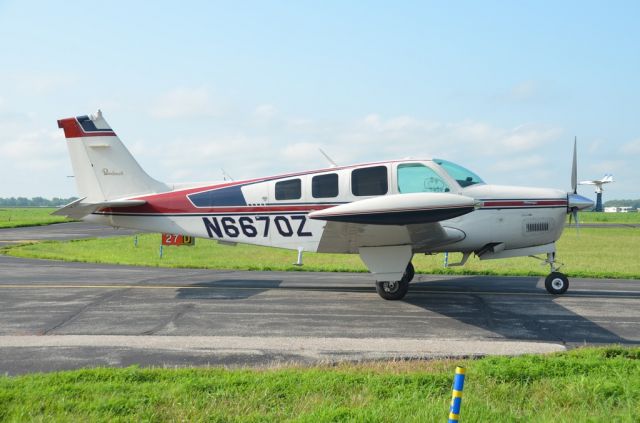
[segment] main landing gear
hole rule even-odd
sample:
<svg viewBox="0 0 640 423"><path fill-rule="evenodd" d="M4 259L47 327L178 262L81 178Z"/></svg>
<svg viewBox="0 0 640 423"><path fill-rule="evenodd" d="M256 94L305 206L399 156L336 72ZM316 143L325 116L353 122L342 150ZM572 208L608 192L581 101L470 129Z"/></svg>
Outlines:
<svg viewBox="0 0 640 423"><path fill-rule="evenodd" d="M569 281L566 275L562 273L557 271L559 267L556 267L555 260L555 253L547 253L547 258L546 262L550 265L551 273L546 277L545 282L545 287L547 291L551 294L556 295L564 294L567 290L569 286Z"/></svg>
<svg viewBox="0 0 640 423"><path fill-rule="evenodd" d="M376 291L384 300L401 300L407 293L409 284L415 275L415 269L411 262L409 262L400 281L390 281L376 282Z"/></svg>

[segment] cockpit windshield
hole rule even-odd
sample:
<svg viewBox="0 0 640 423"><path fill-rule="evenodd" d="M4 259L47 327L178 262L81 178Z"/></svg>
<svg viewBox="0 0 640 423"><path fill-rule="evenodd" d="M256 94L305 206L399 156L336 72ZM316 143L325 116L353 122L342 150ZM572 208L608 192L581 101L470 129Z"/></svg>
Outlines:
<svg viewBox="0 0 640 423"><path fill-rule="evenodd" d="M457 181L459 185L463 188L476 184L484 184L484 182L479 176L465 168L461 166L451 162L445 160L437 159L432 160L442 167L445 171L450 176Z"/></svg>

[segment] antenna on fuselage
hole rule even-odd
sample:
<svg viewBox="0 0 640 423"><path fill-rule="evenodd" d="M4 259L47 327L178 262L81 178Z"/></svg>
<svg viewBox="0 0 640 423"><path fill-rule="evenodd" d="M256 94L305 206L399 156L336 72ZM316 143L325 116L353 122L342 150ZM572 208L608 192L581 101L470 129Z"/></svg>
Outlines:
<svg viewBox="0 0 640 423"><path fill-rule="evenodd" d="M324 151L323 152L322 148L318 148L318 149L325 158L330 162L332 168L333 167L338 167L338 166L334 160Z"/></svg>
<svg viewBox="0 0 640 423"><path fill-rule="evenodd" d="M229 180L230 181L234 181L234 179L226 172L224 168L221 168L222 173L223 177L224 182L225 181Z"/></svg>

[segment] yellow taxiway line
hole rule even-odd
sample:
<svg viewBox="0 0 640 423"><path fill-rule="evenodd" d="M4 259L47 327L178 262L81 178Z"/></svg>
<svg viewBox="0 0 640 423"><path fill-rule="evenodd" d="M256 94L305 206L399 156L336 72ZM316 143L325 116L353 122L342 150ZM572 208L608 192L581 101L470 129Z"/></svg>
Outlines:
<svg viewBox="0 0 640 423"><path fill-rule="evenodd" d="M180 289L199 290L246 290L250 291L283 290L316 291L334 291L370 292L361 288L333 287L251 287L225 286L201 286L157 285L100 285L96 284L88 285L50 284L23 285L15 284L0 284L0 289L23 289L27 290L48 289L129 289L152 290L176 290ZM410 292L414 294L426 294L430 295L437 294L489 295L510 296L525 296L548 297L551 295L543 291L539 293L527 292L508 292L486 291L468 291L434 290L414 289ZM625 298L619 296L619 294L630 294L630 298L640 296L640 292L636 291L609 291L599 294L590 290L588 294L574 292L553 298L591 297L604 298ZM618 295L610 295L614 293Z"/></svg>

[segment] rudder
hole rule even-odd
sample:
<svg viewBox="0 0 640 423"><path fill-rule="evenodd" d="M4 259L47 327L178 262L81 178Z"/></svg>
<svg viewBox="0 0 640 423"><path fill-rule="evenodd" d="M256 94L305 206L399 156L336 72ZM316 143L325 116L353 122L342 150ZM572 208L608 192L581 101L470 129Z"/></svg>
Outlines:
<svg viewBox="0 0 640 423"><path fill-rule="evenodd" d="M86 197L84 201L88 203L95 203L142 195L170 191L169 186L152 178L144 171L105 120L100 110L95 115L70 118L58 120L58 127L64 129L77 187L80 197Z"/></svg>

